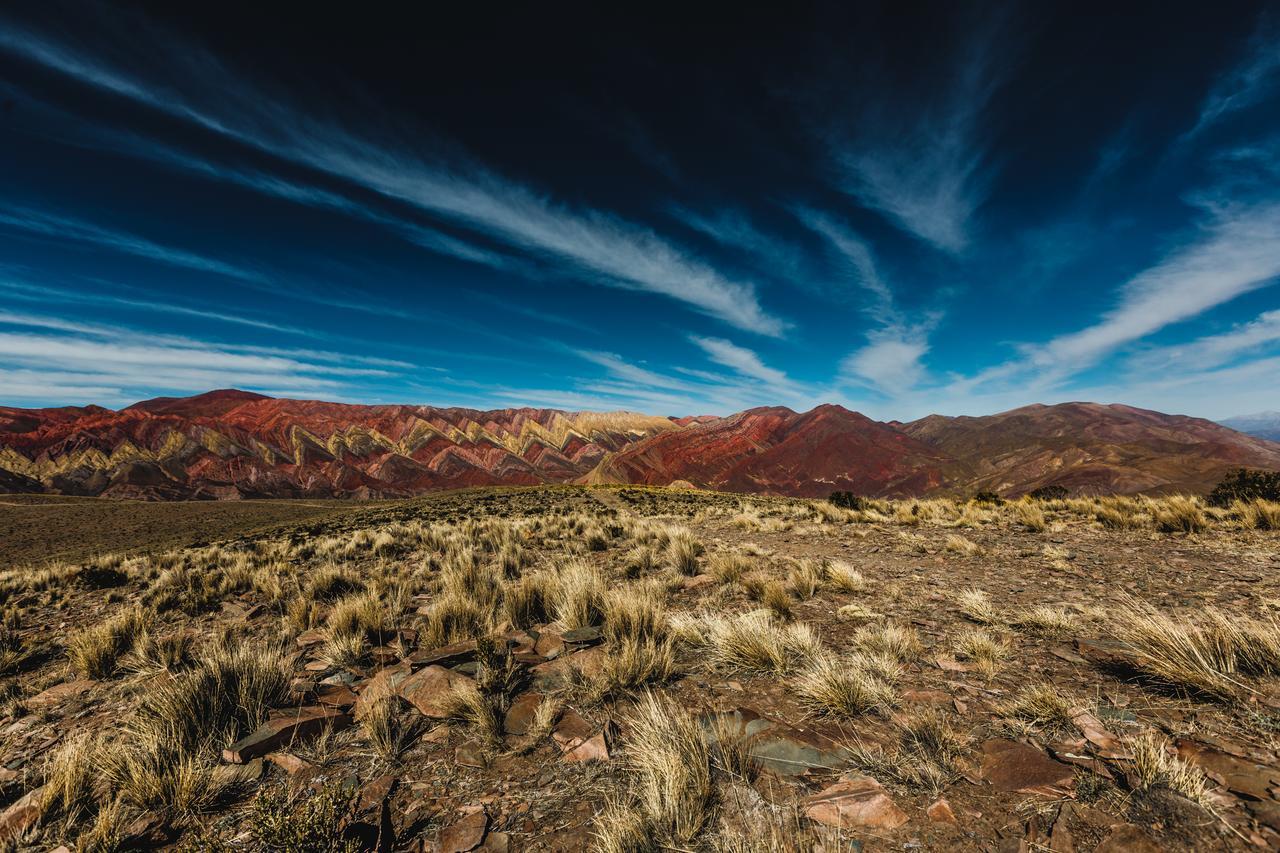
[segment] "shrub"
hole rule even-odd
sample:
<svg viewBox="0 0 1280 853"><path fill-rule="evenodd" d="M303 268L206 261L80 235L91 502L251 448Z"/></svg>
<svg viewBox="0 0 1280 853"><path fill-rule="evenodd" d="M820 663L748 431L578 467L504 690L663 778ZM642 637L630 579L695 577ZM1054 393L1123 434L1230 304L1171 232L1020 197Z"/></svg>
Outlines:
<svg viewBox="0 0 1280 853"><path fill-rule="evenodd" d="M984 490L976 493L971 500L975 503L1002 506L1005 502L1001 496L994 492Z"/></svg>
<svg viewBox="0 0 1280 853"><path fill-rule="evenodd" d="M1280 501L1280 472L1248 469L1241 468L1231 471L1215 486L1206 499L1211 506L1222 507L1228 506L1234 501L1249 501L1257 499L1272 501Z"/></svg>
<svg viewBox="0 0 1280 853"><path fill-rule="evenodd" d="M867 503L866 499L850 491L834 491L828 496L828 501L838 507L853 510L865 510Z"/></svg>
<svg viewBox="0 0 1280 853"><path fill-rule="evenodd" d="M1045 501L1064 500L1069 496L1069 491L1065 486L1054 484L1039 487L1031 491L1027 496L1034 500Z"/></svg>

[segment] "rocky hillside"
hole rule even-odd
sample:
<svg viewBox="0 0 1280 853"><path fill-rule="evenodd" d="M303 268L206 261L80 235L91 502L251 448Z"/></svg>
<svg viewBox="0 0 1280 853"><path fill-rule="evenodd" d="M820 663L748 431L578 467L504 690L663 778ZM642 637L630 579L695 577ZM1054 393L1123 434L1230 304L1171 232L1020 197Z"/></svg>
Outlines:
<svg viewBox="0 0 1280 853"><path fill-rule="evenodd" d="M871 496L966 495L982 488L1014 496L1044 485L1060 484L1079 494L1206 491L1231 467L1280 469L1280 446L1208 421L1121 406L1083 403L1028 407L988 417L929 417L910 423L881 423L833 404L798 413L783 407L757 408L725 417L666 418L626 412L600 413L523 408L490 411L398 405L363 406L277 398L225 389L189 398L156 398L115 411L95 406L42 409L0 408L0 491L159 499L199 499L257 497L396 497L459 487L579 482L679 485L749 493L820 497L839 489Z"/></svg>

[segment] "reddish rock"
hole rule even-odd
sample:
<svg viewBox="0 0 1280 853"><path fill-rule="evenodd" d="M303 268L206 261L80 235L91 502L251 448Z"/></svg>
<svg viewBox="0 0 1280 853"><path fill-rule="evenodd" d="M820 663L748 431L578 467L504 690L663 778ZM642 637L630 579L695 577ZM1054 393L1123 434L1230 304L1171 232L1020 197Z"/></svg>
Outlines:
<svg viewBox="0 0 1280 853"><path fill-rule="evenodd" d="M42 813L41 802L44 792L44 787L30 791L11 804L0 813L0 841L12 841L18 839L38 823Z"/></svg>
<svg viewBox="0 0 1280 853"><path fill-rule="evenodd" d="M954 825L958 823L953 810L948 801L944 798L940 798L929 806L926 812L927 817L932 821L936 823L944 823Z"/></svg>
<svg viewBox="0 0 1280 853"><path fill-rule="evenodd" d="M438 836L438 846L440 853L467 853L477 848L484 842L489 822L488 816L483 809L478 809L457 819L441 829Z"/></svg>
<svg viewBox="0 0 1280 853"><path fill-rule="evenodd" d="M1203 744L1186 739L1180 739L1175 743L1179 757L1199 767L1216 782L1233 792L1261 801L1272 800L1271 789L1280 784L1280 767L1271 767L1211 749Z"/></svg>
<svg viewBox="0 0 1280 853"><path fill-rule="evenodd" d="M882 786L872 778L855 773L847 773L839 781L807 799L804 812L809 819L828 826L844 829L855 829L862 828L891 830L909 821L907 814L897 806Z"/></svg>
<svg viewBox="0 0 1280 853"><path fill-rule="evenodd" d="M1161 853L1166 849L1157 844L1138 827L1132 824L1121 824L1112 827L1111 831L1101 844L1096 847L1094 853Z"/></svg>
<svg viewBox="0 0 1280 853"><path fill-rule="evenodd" d="M1075 771L1071 766L1055 760L1041 750L1016 741L1000 739L992 739L983 744L982 776L998 790L1059 796L1074 785Z"/></svg>
<svg viewBox="0 0 1280 853"><path fill-rule="evenodd" d="M257 730L224 750L222 759L229 763L241 764L298 741L316 737L327 729L339 730L350 725L353 718L348 714L331 708L310 707L299 709L288 714L269 721Z"/></svg>
<svg viewBox="0 0 1280 853"><path fill-rule="evenodd" d="M949 693L939 690L910 690L902 692L901 696L902 700L908 702L935 705L946 705L952 703L952 697Z"/></svg>
<svg viewBox="0 0 1280 853"><path fill-rule="evenodd" d="M410 676L399 685L399 694L407 700L425 716L437 719L442 719L448 716L447 698L454 689L473 682L468 677L439 666L431 665Z"/></svg>
<svg viewBox="0 0 1280 853"><path fill-rule="evenodd" d="M565 651L566 645L562 637L559 633L549 630L540 633L533 649L537 654L548 660L554 659Z"/></svg>
<svg viewBox="0 0 1280 853"><path fill-rule="evenodd" d="M433 649L416 651L408 658L412 663L420 665L435 665L445 667L452 667L475 660L477 652L477 644L475 640L467 640Z"/></svg>
<svg viewBox="0 0 1280 853"><path fill-rule="evenodd" d="M565 760L572 762L601 761L609 760L608 740L606 732L597 730L575 712L571 710L563 714L553 733L553 738L560 747Z"/></svg>
<svg viewBox="0 0 1280 853"><path fill-rule="evenodd" d="M570 671L576 669L589 676L601 673L606 652L602 645L573 653L533 667L531 671L535 684L544 685L552 685L563 681L569 677Z"/></svg>
<svg viewBox="0 0 1280 853"><path fill-rule="evenodd" d="M488 760L484 748L475 741L466 741L456 747L454 760L458 765L479 768L484 768L488 766Z"/></svg>
<svg viewBox="0 0 1280 853"><path fill-rule="evenodd" d="M1133 649L1113 641L1095 638L1081 639L1075 641L1076 649L1080 655L1089 662L1101 668L1129 672L1139 669L1140 657Z"/></svg>
<svg viewBox="0 0 1280 853"><path fill-rule="evenodd" d="M287 752L277 751L268 753L263 756L265 760L279 767L286 772L291 775L311 769L313 765L295 754Z"/></svg>
<svg viewBox="0 0 1280 853"><path fill-rule="evenodd" d="M29 708L35 710L43 710L59 705L68 700L88 693L95 685L94 680L84 679L57 684L25 700L24 704Z"/></svg>
<svg viewBox="0 0 1280 853"><path fill-rule="evenodd" d="M354 709L355 719L362 719L372 705L386 697L398 694L402 685L412 674L410 663L405 663L382 669L369 680L360 690Z"/></svg>
<svg viewBox="0 0 1280 853"><path fill-rule="evenodd" d="M541 693L531 691L520 695L513 701L504 718L504 729L508 734L521 735L527 734L532 723L534 716L544 697Z"/></svg>
<svg viewBox="0 0 1280 853"><path fill-rule="evenodd" d="M300 633L295 641L298 646L303 649L322 644L327 640L326 636L324 632L318 629L310 629Z"/></svg>
<svg viewBox="0 0 1280 853"><path fill-rule="evenodd" d="M336 685L322 684L317 687L311 696L315 703L323 706L347 710L351 709L356 703L358 698L356 693L349 687L345 685Z"/></svg>

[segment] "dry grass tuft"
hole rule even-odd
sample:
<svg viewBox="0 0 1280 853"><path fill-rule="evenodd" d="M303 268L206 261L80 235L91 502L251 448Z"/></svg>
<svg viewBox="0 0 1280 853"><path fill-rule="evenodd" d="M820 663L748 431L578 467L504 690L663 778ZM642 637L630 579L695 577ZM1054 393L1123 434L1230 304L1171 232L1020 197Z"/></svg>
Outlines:
<svg viewBox="0 0 1280 853"><path fill-rule="evenodd" d="M1189 618L1179 620L1143 602L1129 597L1121 603L1114 616L1111 632L1116 639L1137 652L1136 663L1140 670L1169 686L1185 692L1202 694L1221 699L1235 699L1249 690L1240 676L1280 675L1280 626L1273 617L1258 619L1242 614L1231 615L1210 607L1199 620Z"/></svg>
<svg viewBox="0 0 1280 853"><path fill-rule="evenodd" d="M900 720L899 745L888 750L879 746L853 745L849 750L852 762L877 778L914 789L924 789L935 795L959 777L959 761L969 750L970 737L957 731L939 710L918 713Z"/></svg>
<svg viewBox="0 0 1280 853"><path fill-rule="evenodd" d="M1039 636L1056 637L1060 638L1072 634L1078 626L1078 621L1075 615L1064 608L1045 605L1039 605L1029 611L1016 622L1017 626Z"/></svg>
<svg viewBox="0 0 1280 853"><path fill-rule="evenodd" d="M1280 502L1256 499L1249 502L1236 502L1232 504L1231 510L1245 529L1264 530L1280 530Z"/></svg>
<svg viewBox="0 0 1280 853"><path fill-rule="evenodd" d="M560 567L557 578L557 586L553 609L557 620L566 628L571 630L600 624L603 620L607 588L603 576L592 566L579 560L574 560Z"/></svg>
<svg viewBox="0 0 1280 853"><path fill-rule="evenodd" d="M821 643L808 626L802 624L784 625L765 611L753 611L733 617L710 616L702 618L698 627L700 639L707 646L713 664L754 671L783 672L797 665L813 661L821 652Z"/></svg>
<svg viewBox="0 0 1280 853"><path fill-rule="evenodd" d="M916 630L909 626L897 624L886 624L879 626L866 626L859 629L854 636L854 642L863 651L869 654L885 656L897 662L904 663L916 660L924 650Z"/></svg>
<svg viewBox="0 0 1280 853"><path fill-rule="evenodd" d="M965 556L974 556L982 553L982 549L979 545L964 537L957 534L950 534L946 538L944 547L947 551Z"/></svg>
<svg viewBox="0 0 1280 853"><path fill-rule="evenodd" d="M490 748L496 748L502 744L502 732L500 716L494 702L480 690L476 683L466 682L458 685L445 697L444 703L447 716L467 730L477 741Z"/></svg>
<svg viewBox="0 0 1280 853"><path fill-rule="evenodd" d="M378 756L388 763L397 763L404 752L421 731L420 716L406 709L404 700L398 696L391 695L374 702L360 720L364 734Z"/></svg>
<svg viewBox="0 0 1280 853"><path fill-rule="evenodd" d="M706 571L722 583L729 583L736 582L750 570L752 565L748 558L737 552L717 552L708 559L706 565Z"/></svg>
<svg viewBox="0 0 1280 853"><path fill-rule="evenodd" d="M786 590L800 600L806 600L813 597L824 582L824 574L821 564L815 560L804 559L795 561L787 575Z"/></svg>
<svg viewBox="0 0 1280 853"><path fill-rule="evenodd" d="M993 635L984 629L974 628L962 632L956 639L953 646L953 651L958 658L972 663L976 672L986 678L993 677L999 662L1008 656L1010 649L1006 641Z"/></svg>
<svg viewBox="0 0 1280 853"><path fill-rule="evenodd" d="M1180 495L1175 495L1151 501L1151 510L1157 529L1162 532L1201 533L1208 529L1209 523L1202 504L1198 499Z"/></svg>
<svg viewBox="0 0 1280 853"><path fill-rule="evenodd" d="M987 593L983 589L971 588L961 592L957 597L957 603L961 612L970 619L982 625L998 625L1003 623L1002 617Z"/></svg>
<svg viewBox="0 0 1280 853"><path fill-rule="evenodd" d="M794 680L792 685L798 698L819 713L843 716L854 716L890 707L895 702L896 694L892 683L881 676L883 668L859 655L840 657L823 653L810 661Z"/></svg>
<svg viewBox="0 0 1280 853"><path fill-rule="evenodd" d="M1129 744L1133 754L1133 770L1141 791L1146 792L1155 789L1164 789L1172 791L1194 802L1201 803L1206 802L1207 782L1204 773L1198 768L1184 761L1171 752L1163 738L1153 733L1148 732L1133 739Z"/></svg>
<svg viewBox="0 0 1280 853"><path fill-rule="evenodd" d="M714 810L715 788L712 777L710 751L695 720L677 702L650 694L643 696L626 722L631 735L626 757L631 786L625 797L610 799L596 821L595 840L597 849L611 853L655 849L688 849L709 823Z"/></svg>
<svg viewBox="0 0 1280 853"><path fill-rule="evenodd" d="M1016 504L1015 509L1018 522L1029 532L1042 532L1048 527L1044 511L1036 502L1024 501Z"/></svg>
<svg viewBox="0 0 1280 853"><path fill-rule="evenodd" d="M668 563L683 575L692 576L698 573L699 564L698 560L704 550L701 542L696 539L690 531L684 528L675 528L668 531L666 551L666 556Z"/></svg>
<svg viewBox="0 0 1280 853"><path fill-rule="evenodd" d="M110 677L118 672L120 658L132 650L146 634L151 618L148 612L139 607L133 607L104 622L71 635L67 642L67 654L74 672L86 678L101 679Z"/></svg>
<svg viewBox="0 0 1280 853"><path fill-rule="evenodd" d="M867 581L861 573L841 560L826 560L823 565L823 573L826 584L833 589L841 592L854 593L863 591L867 585Z"/></svg>
<svg viewBox="0 0 1280 853"><path fill-rule="evenodd" d="M1073 731L1071 712L1083 704L1056 686L1046 683L1027 685L1011 700L998 708L999 712L1024 727L1054 734L1065 734Z"/></svg>

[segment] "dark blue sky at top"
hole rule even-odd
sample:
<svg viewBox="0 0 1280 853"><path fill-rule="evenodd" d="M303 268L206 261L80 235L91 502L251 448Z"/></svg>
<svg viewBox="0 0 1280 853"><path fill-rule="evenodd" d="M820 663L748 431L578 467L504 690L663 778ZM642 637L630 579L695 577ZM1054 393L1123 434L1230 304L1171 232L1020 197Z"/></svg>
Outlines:
<svg viewBox="0 0 1280 853"><path fill-rule="evenodd" d="M1218 417L1280 406L1280 7L1258 4L931 4L647 5L626 11L552 4L461 9L159 3L126 5L7 3L0 23L0 405L125 404L138 399L232 386L299 398L493 407L523 405L683 414L837 402L883 419L994 412L1033 402L1091 399Z"/></svg>

